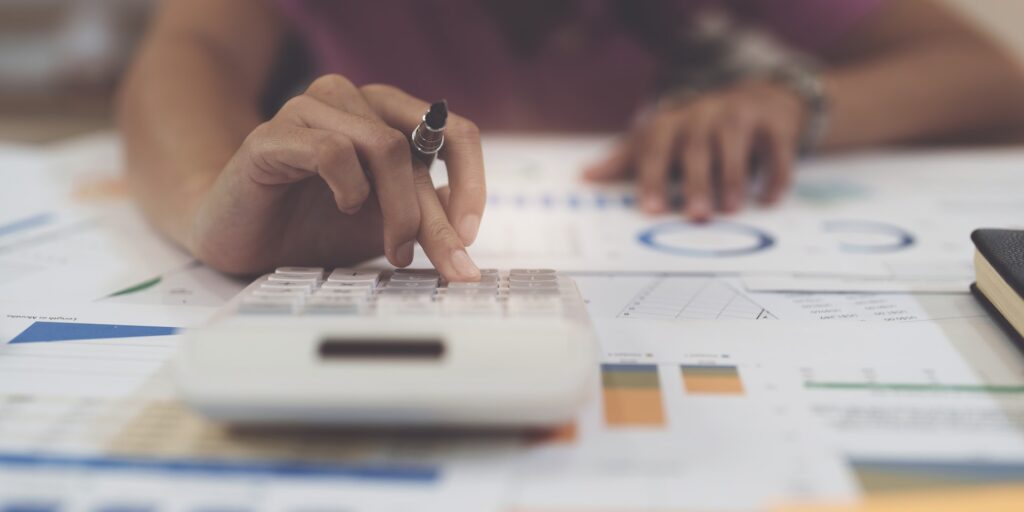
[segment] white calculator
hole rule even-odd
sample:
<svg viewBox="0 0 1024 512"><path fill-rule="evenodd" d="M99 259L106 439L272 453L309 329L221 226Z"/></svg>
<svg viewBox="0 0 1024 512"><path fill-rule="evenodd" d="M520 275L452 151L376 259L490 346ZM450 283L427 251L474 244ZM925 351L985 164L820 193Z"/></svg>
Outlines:
<svg viewBox="0 0 1024 512"><path fill-rule="evenodd" d="M185 402L205 416L228 423L542 428L570 420L596 387L597 361L595 337L581 297L572 279L549 269L483 270L480 282L446 282L432 269L371 270L285 267L258 279L231 300L208 326L188 331L175 362L175 379Z"/></svg>

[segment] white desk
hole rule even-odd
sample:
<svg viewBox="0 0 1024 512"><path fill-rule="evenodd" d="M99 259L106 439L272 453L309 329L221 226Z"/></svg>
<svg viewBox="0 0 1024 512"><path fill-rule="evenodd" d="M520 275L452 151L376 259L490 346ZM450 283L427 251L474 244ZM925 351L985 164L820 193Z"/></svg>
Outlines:
<svg viewBox="0 0 1024 512"><path fill-rule="evenodd" d="M602 339L604 383L575 423L548 434L230 432L193 416L176 402L163 365L178 340L171 330L196 326L242 285L204 268L150 232L128 206L119 182L116 138L99 136L44 151L6 149L0 153L3 202L0 213L0 371L0 503L59 505L72 510L117 505L179 510L226 507L243 509L322 508L353 510L653 510L756 509L793 501L849 502L889 487L1024 480L1024 368L1021 357L962 288L970 278L968 231L977 224L1024 224L1024 151L852 155L805 165L788 204L775 211L754 210L701 228L687 225L672 216L648 219L633 211L629 188L582 188L569 173L601 149L601 139L486 140L491 199L474 256L482 265L556 267L575 273ZM943 293L913 294L891 292L924 289Z"/></svg>

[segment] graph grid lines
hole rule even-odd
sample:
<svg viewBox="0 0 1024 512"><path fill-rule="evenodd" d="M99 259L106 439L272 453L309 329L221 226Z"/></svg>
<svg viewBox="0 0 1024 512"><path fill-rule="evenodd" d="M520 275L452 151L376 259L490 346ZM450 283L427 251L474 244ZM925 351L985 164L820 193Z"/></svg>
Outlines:
<svg viewBox="0 0 1024 512"><path fill-rule="evenodd" d="M639 291L618 314L617 318L683 320L748 319L756 320L765 319L778 319L775 315L723 280L710 277L661 277Z"/></svg>

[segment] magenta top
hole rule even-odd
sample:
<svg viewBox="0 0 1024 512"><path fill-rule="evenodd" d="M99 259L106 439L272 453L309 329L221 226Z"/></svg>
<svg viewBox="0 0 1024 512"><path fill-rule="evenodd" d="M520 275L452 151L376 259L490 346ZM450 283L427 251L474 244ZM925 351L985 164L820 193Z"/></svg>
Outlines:
<svg viewBox="0 0 1024 512"><path fill-rule="evenodd" d="M658 45L643 40L649 32L631 31L618 7L644 5L641 1L580 0L561 13L552 13L546 0L510 0L503 3L483 0L275 0L309 48L318 74L340 73L358 84L383 83L394 85L427 101L446 98L454 111L489 129L618 130L624 127L634 112L653 93L663 63L654 50ZM720 4L737 19L760 25L792 45L812 52L827 48L885 0L675 0L659 3L659 12L647 15L648 23L680 27L699 8ZM514 29L517 18L535 28L532 32ZM545 29L536 29L538 23L550 25Z"/></svg>

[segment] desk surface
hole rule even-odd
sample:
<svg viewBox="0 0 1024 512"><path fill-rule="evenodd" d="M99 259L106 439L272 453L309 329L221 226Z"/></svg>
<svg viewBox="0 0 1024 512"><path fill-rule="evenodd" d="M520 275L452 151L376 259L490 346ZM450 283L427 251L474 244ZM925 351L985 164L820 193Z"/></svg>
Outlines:
<svg viewBox="0 0 1024 512"><path fill-rule="evenodd" d="M777 210L754 210L697 227L672 216L649 218L635 212L629 186L585 187L573 173L608 141L602 138L531 139L493 138L485 141L490 193L487 214L472 255L484 266L554 266L575 276L587 301L602 344L603 383L575 422L548 433L237 432L203 421L178 404L164 364L177 346L176 330L199 325L243 285L203 267L150 231L124 195L116 137L100 135L42 149L9 146L0 155L0 211L0 503L55 505L73 509L118 505L168 509L342 507L346 510L757 510L795 502L850 503L889 492L1024 482L1024 365L1021 357L966 292L971 276L969 231L978 226L1023 227L1024 150L856 154L806 163L790 198ZM621 372L644 375L641 386L621 387Z"/></svg>

